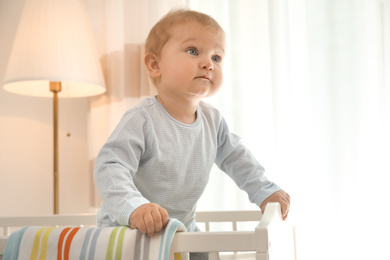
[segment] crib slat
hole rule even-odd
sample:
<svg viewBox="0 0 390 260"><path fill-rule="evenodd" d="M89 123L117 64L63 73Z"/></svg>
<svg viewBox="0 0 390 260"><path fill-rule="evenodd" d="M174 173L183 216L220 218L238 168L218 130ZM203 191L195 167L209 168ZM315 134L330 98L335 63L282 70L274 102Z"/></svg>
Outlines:
<svg viewBox="0 0 390 260"><path fill-rule="evenodd" d="M210 222L205 222L205 231L210 231Z"/></svg>
<svg viewBox="0 0 390 260"><path fill-rule="evenodd" d="M232 224L232 229L233 231L237 231L238 229L237 225L237 221L233 221Z"/></svg>

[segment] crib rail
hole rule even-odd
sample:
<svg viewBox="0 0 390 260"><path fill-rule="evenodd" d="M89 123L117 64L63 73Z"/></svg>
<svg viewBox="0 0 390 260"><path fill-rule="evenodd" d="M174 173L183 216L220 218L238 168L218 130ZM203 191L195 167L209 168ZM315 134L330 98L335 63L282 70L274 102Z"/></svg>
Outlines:
<svg viewBox="0 0 390 260"><path fill-rule="evenodd" d="M11 228L14 228L26 226L37 226L41 225L52 226L96 226L96 214L79 214L77 215L56 215L34 216L0 217L0 229L3 229L3 235L8 237L11 233ZM251 211L200 211L196 213L196 219L197 223L205 223L205 231L211 231L211 223L226 222L232 223L232 231L238 231L238 222L260 221L262 215L260 210L255 210Z"/></svg>
<svg viewBox="0 0 390 260"><path fill-rule="evenodd" d="M209 252L209 260L220 260L219 252L235 252L227 258L222 259L241 259L237 252L251 252L252 259L261 260L292 260L296 259L295 250L295 235L292 225L282 220L281 211L279 203L268 203L263 215L258 211L224 212L201 212L197 213L196 218L197 222L206 222L206 232L189 232L177 233L173 239L171 247L171 259L174 259L174 252ZM210 224L214 222L232 222L233 231L224 231L220 232L210 231ZM237 222L257 221L258 224L254 231L237 231Z"/></svg>
<svg viewBox="0 0 390 260"><path fill-rule="evenodd" d="M197 223L204 223L205 227L205 232L180 232L175 234L171 246L171 258L173 259L173 252L209 252L209 260L220 259L219 253L220 252L251 252L252 259L261 260L292 260L296 258L295 254L295 243L292 225L282 220L279 203L268 203L266 209L263 215L260 211L226 211L196 212L196 219ZM12 231L25 226L96 226L96 215L92 214L85 214L81 215L61 215L18 217L0 217L0 230L2 227L4 236L0 236L0 259L5 247L6 240ZM212 223L218 223L221 222L231 222L231 231L212 231ZM259 223L256 227L249 231L239 231L239 223L248 221ZM232 255L224 255L221 259L243 259L235 253Z"/></svg>
<svg viewBox="0 0 390 260"><path fill-rule="evenodd" d="M212 252L216 251L223 252L246 251L252 251L256 248L255 241L255 233L252 231L224 231L218 232L213 231L209 232L191 232L177 233L173 239L173 243L171 247L174 251L177 249L182 252Z"/></svg>

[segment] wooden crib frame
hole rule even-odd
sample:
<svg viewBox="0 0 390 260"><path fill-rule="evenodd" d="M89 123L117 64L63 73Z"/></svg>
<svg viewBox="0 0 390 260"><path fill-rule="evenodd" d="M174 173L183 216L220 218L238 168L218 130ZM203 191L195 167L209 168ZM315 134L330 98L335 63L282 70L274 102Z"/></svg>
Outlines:
<svg viewBox="0 0 390 260"><path fill-rule="evenodd" d="M280 207L279 203L269 203L266 208L265 213L261 215L261 211L220 211L196 212L196 219L197 223L204 223L205 232L177 232L172 240L170 259L173 259L173 252L209 252L209 260L227 259L283 260L297 260L296 253L295 233L292 225L285 221L282 221ZM0 217L0 229L3 228L3 236L0 236L0 260L5 248L7 240L13 229L25 226L96 226L96 215L88 214L81 215L59 215L24 217ZM212 231L211 223L230 222L232 227L231 231ZM239 231L239 222L259 222L254 230L246 231ZM223 252L235 252L233 253L221 253Z"/></svg>

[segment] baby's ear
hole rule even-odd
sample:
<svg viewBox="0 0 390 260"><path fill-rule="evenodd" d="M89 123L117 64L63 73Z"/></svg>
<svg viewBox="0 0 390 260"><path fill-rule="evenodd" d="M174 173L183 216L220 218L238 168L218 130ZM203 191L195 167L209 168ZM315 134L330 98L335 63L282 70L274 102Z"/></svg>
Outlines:
<svg viewBox="0 0 390 260"><path fill-rule="evenodd" d="M145 55L144 62L149 75L153 78L160 78L161 76L157 55L154 54L149 52Z"/></svg>

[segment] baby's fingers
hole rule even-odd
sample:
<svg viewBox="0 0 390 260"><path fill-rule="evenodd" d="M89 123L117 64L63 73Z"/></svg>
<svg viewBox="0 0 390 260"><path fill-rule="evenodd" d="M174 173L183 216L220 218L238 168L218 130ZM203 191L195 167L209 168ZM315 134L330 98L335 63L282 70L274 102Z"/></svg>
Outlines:
<svg viewBox="0 0 390 260"><path fill-rule="evenodd" d="M156 233L155 228L155 221L152 215L152 213L149 213L144 215L144 222L145 230L139 229L142 233L149 235L147 236L152 236Z"/></svg>
<svg viewBox="0 0 390 260"><path fill-rule="evenodd" d="M281 203L281 207L282 215L283 220L286 220L288 216L289 210L289 204Z"/></svg>
<svg viewBox="0 0 390 260"><path fill-rule="evenodd" d="M168 212L163 208L160 207L159 210L162 220L162 226L165 227L167 225L169 218Z"/></svg>
<svg viewBox="0 0 390 260"><path fill-rule="evenodd" d="M282 210L282 214L283 220L286 220L288 216L290 205L290 198L289 194L288 194L284 192L283 191L284 195L283 193L284 196L282 197L280 202Z"/></svg>
<svg viewBox="0 0 390 260"><path fill-rule="evenodd" d="M151 213L152 216L154 221L154 229L155 233L160 232L162 230L163 226L162 216L161 215L159 209L155 208Z"/></svg>
<svg viewBox="0 0 390 260"><path fill-rule="evenodd" d="M281 190L279 190L268 197L260 206L261 210L264 212L266 204L270 202L276 202L280 203L281 207L282 215L283 220L286 220L287 217L289 212L290 204L290 196L285 191Z"/></svg>

